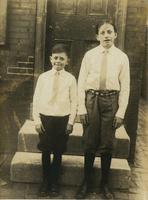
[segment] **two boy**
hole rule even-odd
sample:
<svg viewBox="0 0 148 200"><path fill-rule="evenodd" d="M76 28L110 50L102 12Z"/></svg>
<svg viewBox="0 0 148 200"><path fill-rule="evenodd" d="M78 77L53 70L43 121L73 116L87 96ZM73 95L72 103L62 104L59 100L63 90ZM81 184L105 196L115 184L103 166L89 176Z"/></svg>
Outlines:
<svg viewBox="0 0 148 200"><path fill-rule="evenodd" d="M129 98L129 86L130 82L129 71L129 63L127 55L113 45L117 36L116 27L108 22L105 22L104 24L96 26L96 35L97 39L100 43L100 45L87 52L83 58L78 81L78 113L80 116L80 120L83 125L84 131L83 137L84 143L84 180L76 195L76 199L84 199L91 189L92 182L91 182L93 167L96 151L99 150L101 157L101 174L102 176L100 184L103 194L106 199L113 199L113 196L109 189L109 176L112 154L115 129L122 125ZM52 51L51 61L53 69L40 75L34 95L33 111L36 124L36 130L39 132L40 142L38 146L42 153L43 179L43 186L41 192L42 194L46 194L50 184L52 193L58 194L57 185L57 181L60 171L62 153L66 150L67 136L71 133L76 113L77 102L76 81L74 77L64 70L68 59L65 50L57 51L57 44ZM53 178L51 182L51 175L49 155L52 151L54 156L53 159L52 168ZM52 81L54 76L58 72L62 76L53 83ZM56 91L56 87L59 91L55 94L51 91ZM59 81L60 85L56 86Z"/></svg>

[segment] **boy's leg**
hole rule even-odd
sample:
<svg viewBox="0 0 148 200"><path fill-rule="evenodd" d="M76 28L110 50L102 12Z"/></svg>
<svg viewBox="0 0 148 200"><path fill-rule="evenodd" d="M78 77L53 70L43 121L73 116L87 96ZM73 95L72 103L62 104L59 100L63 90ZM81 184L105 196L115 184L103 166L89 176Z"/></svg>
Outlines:
<svg viewBox="0 0 148 200"><path fill-rule="evenodd" d="M62 155L63 154L59 153L55 152L57 153L53 153L53 157L52 168L52 179L51 190L51 194L54 196L58 196L59 194L59 180L61 171Z"/></svg>
<svg viewBox="0 0 148 200"><path fill-rule="evenodd" d="M105 154L101 154L101 177L102 175L101 180L101 189L104 194L104 195L106 198L107 199L113 199L113 196L109 189L109 176L111 163L112 155L111 153L103 153Z"/></svg>
<svg viewBox="0 0 148 200"><path fill-rule="evenodd" d="M100 138L99 134L100 118L98 107L98 96L93 94L89 92L87 92L86 97L86 105L89 122L88 125L83 127L84 128L83 139L84 148L85 152L84 157L84 179L82 184L78 190L76 197L78 199L84 199L87 195L87 194L91 189L92 185L91 182L91 178L93 169L93 165L95 157L95 155Z"/></svg>
<svg viewBox="0 0 148 200"><path fill-rule="evenodd" d="M95 157L95 153L87 152L85 154L84 170L84 179L87 185L88 190L90 190L92 185L92 178L93 166Z"/></svg>
<svg viewBox="0 0 148 200"><path fill-rule="evenodd" d="M84 179L79 189L78 190L77 195L76 193L76 198L79 199L84 199L89 191L91 191L92 183L92 179L93 165L95 157L95 153L87 152L86 152L84 156Z"/></svg>
<svg viewBox="0 0 148 200"><path fill-rule="evenodd" d="M51 172L49 171L51 171L50 167L51 169L50 164L50 152L46 151L43 151L42 154L42 168L43 180L40 190L40 196L47 196L49 191L50 183L51 176Z"/></svg>
<svg viewBox="0 0 148 200"><path fill-rule="evenodd" d="M99 106L101 114L101 143L100 147L101 159L101 172L102 177L101 184L101 188L103 192L106 199L113 199L113 194L110 192L109 187L109 177L111 162L112 157L113 145L115 137L115 130L113 127L113 121L118 108L118 93L117 95L107 96L103 98L100 97Z"/></svg>

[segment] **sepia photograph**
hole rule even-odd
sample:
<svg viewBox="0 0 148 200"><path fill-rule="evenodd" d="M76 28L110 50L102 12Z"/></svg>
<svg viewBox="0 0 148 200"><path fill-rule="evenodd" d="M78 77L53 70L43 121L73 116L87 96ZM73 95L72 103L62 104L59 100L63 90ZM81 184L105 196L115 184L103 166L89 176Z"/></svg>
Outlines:
<svg viewBox="0 0 148 200"><path fill-rule="evenodd" d="M148 0L0 0L0 199L83 199L112 200L148 200L148 195Z"/></svg>

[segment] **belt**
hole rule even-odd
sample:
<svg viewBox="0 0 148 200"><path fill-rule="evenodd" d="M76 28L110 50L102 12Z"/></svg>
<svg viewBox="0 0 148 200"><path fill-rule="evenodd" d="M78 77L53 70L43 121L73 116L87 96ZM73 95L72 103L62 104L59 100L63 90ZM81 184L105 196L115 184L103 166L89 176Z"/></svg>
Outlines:
<svg viewBox="0 0 148 200"><path fill-rule="evenodd" d="M119 93L119 91L115 90L96 90L90 89L86 91L86 93L90 93L98 96L110 96L115 95Z"/></svg>

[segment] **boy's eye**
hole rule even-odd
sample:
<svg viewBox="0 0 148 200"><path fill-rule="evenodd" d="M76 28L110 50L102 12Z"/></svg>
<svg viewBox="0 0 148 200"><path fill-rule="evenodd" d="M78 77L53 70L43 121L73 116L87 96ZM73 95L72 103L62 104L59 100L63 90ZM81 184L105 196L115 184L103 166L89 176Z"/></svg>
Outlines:
<svg viewBox="0 0 148 200"><path fill-rule="evenodd" d="M111 30L107 30L106 33L111 34L113 32ZM105 31L103 31L99 33L102 35L105 35Z"/></svg>
<svg viewBox="0 0 148 200"><path fill-rule="evenodd" d="M110 34L113 32L110 30L107 31L109 35Z"/></svg>
<svg viewBox="0 0 148 200"><path fill-rule="evenodd" d="M103 35L106 33L103 31L101 32L99 33Z"/></svg>
<svg viewBox="0 0 148 200"><path fill-rule="evenodd" d="M62 62L64 59L63 57L59 57L59 58Z"/></svg>
<svg viewBox="0 0 148 200"><path fill-rule="evenodd" d="M56 56L53 58L56 60L60 59L58 60L63 61L64 59L64 57L58 56L60 57Z"/></svg>

